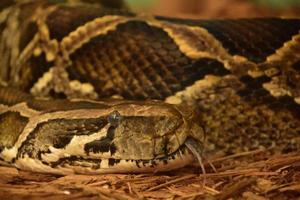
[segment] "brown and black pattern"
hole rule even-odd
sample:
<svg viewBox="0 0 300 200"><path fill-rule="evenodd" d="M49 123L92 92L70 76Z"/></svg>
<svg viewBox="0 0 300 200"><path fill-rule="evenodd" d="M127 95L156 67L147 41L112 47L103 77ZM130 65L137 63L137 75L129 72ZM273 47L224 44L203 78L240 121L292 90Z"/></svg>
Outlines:
<svg viewBox="0 0 300 200"><path fill-rule="evenodd" d="M50 14L47 18L46 23L49 28L50 32L50 39L57 39L59 42L71 32L77 30L75 29L94 19L109 15L116 15L133 16L135 15L125 10L113 8L105 8L101 7L101 3L99 6L93 4L86 6L73 7L67 6L62 6ZM60 21L60 23L56 22Z"/></svg>
<svg viewBox="0 0 300 200"><path fill-rule="evenodd" d="M90 163L91 168L100 169L103 163L112 168L121 164L123 160L112 156L118 153L121 142L124 149L128 149L139 136L138 128L152 129L157 121L156 117L142 117L134 121L127 115L128 125L120 127L128 132L126 128L130 127L133 134L116 142L115 132L119 127L107 117L94 119L76 119L64 118L50 119L36 124L32 113L54 114L58 115L77 110L109 109L111 105L81 100L71 101L55 98L108 98L115 96L127 99L156 99L178 104L182 107L193 107L198 114L196 121L204 130L208 137L207 151L223 150L226 154L261 148L266 148L281 152L298 151L300 142L300 20L272 18L264 19L210 20L189 20L146 16L131 13L121 1L83 1L79 4L62 1L32 1L17 4L9 8L12 2L0 3L0 8L8 7L1 13L4 21L0 22L0 54L2 51L1 70L1 84L9 88L0 88L1 113L0 120L4 130L15 119L18 123L16 128L7 129L13 136L3 140L6 132L0 132L0 150L14 145L27 123L34 124L21 143L18 154L19 158L24 155L41 160L42 154L51 154L49 147L65 149L75 135L91 135L110 123L107 134L86 143L82 150L87 156L99 153L110 154L108 159L97 159L71 155L46 164L55 168L63 165L80 166L80 163ZM161 138L165 152L165 159L151 161L168 163L170 141ZM150 164L152 168L158 166L146 159L127 161L134 162L138 168ZM41 97L52 97L52 100L34 99L28 92ZM142 148L136 148L136 154L142 154L148 150ZM166 120L165 130L173 122ZM11 112L12 106L16 106L17 112ZM14 36L16 40L9 40L8 35ZM26 116L20 115L22 108ZM153 120L153 127L147 127ZM136 122L143 124L137 127Z"/></svg>
<svg viewBox="0 0 300 200"><path fill-rule="evenodd" d="M116 30L112 31L105 35L94 38L71 55L72 65L68 67L69 77L72 80L79 80L82 82L90 82L101 96L108 97L117 94L130 99L164 99L192 84L197 80L201 79L206 75L224 75L230 72L222 66L223 64L213 59L205 58L194 60L187 57L180 51L178 45L170 38L166 32L158 28L149 26L144 22L136 21L132 21L127 23L119 25Z"/></svg>
<svg viewBox="0 0 300 200"><path fill-rule="evenodd" d="M231 76L227 76L220 80L220 82L212 87L204 90L197 94L197 99L196 104L198 105L199 113L198 123L203 127L208 136L208 143L206 147L207 152L219 150L227 154L265 148L279 152L287 152L296 151L300 148L299 143L300 137L299 132L300 123L297 108L297 104L289 102L283 102L281 98L277 99L262 89L259 83L265 81L263 78L254 83L246 82L246 78L243 79L245 83L241 82L237 77ZM253 89L251 90L248 88L252 83ZM263 95L258 97L253 96L259 94ZM295 104L294 108L288 107ZM256 83L258 88L254 89Z"/></svg>
<svg viewBox="0 0 300 200"><path fill-rule="evenodd" d="M264 76L253 78L249 76L245 76L240 79L245 85L245 88L239 91L238 92L237 94L242 97L253 106L260 105L266 105L271 109L276 110L274 111L283 110L287 110L287 111L292 113L296 118L300 118L300 105L295 102L293 98L293 97L285 95L286 96L276 97L272 96L269 92L269 91L264 88L263 89L263 84L271 81L271 78Z"/></svg>
<svg viewBox="0 0 300 200"><path fill-rule="evenodd" d="M187 25L205 28L210 33L227 49L230 54L243 56L254 62L260 63L265 61L268 56L272 54L286 42L292 39L292 36L299 34L300 24L298 19L289 19L267 18L230 20L195 20L173 19L162 17L157 17L159 19Z"/></svg>

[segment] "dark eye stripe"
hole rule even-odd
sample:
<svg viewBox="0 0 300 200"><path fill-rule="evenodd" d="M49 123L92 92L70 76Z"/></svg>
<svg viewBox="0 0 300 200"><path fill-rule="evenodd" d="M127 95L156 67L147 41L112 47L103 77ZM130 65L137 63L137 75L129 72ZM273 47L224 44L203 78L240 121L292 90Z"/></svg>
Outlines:
<svg viewBox="0 0 300 200"><path fill-rule="evenodd" d="M67 146L75 135L90 135L101 130L104 126L108 124L105 116L100 118L78 119L55 119L40 123L27 137L25 141L24 141L19 149L17 157L27 154L31 157L36 157L39 151L47 151L49 147L47 146L53 146L57 148L63 148Z"/></svg>

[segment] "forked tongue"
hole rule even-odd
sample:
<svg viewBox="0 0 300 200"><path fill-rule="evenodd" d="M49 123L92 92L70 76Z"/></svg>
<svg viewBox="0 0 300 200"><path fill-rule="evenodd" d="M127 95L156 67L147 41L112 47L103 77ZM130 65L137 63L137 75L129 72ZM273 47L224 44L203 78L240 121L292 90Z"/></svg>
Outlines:
<svg viewBox="0 0 300 200"><path fill-rule="evenodd" d="M202 155L203 151L203 147L202 143L194 139L189 137L185 142L186 147L188 148L197 160L200 166L204 176L204 181L202 182L205 182L205 175L206 173L205 168L203 164ZM205 183L204 184L205 186Z"/></svg>

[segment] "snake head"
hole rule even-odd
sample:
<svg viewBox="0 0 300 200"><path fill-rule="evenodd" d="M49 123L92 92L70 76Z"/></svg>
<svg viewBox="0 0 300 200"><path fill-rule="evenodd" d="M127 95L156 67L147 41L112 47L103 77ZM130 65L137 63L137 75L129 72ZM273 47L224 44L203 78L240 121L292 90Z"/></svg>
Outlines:
<svg viewBox="0 0 300 200"><path fill-rule="evenodd" d="M110 168L106 167L108 171L113 171L114 168L125 172L131 172L164 171L180 167L190 162L195 158L194 153L189 150L186 145L186 141L192 140L202 148L202 143L204 139L203 131L194 121L194 111L183 106L172 105L156 101L148 101L143 103L137 102L127 102L113 105L113 110L108 116L109 126L106 137L103 140L109 141L109 152L96 151L103 144L99 143L93 143L94 146L89 146L88 151L91 154L98 155L103 158L110 159Z"/></svg>
<svg viewBox="0 0 300 200"><path fill-rule="evenodd" d="M62 105L55 105L55 110L51 110L51 114L46 112L36 112L37 115L28 127L33 127L26 129L28 136L26 140L22 142L15 160L18 167L31 170L36 169L43 172L60 173L116 173L165 171L182 167L194 160L194 154L187 148L186 141L190 141L191 139L197 143L201 144L203 136L203 131L196 125L192 119L193 114L185 108L156 101L139 102L135 101L91 102L71 102L70 106L65 100ZM70 111L65 109L70 107Z"/></svg>

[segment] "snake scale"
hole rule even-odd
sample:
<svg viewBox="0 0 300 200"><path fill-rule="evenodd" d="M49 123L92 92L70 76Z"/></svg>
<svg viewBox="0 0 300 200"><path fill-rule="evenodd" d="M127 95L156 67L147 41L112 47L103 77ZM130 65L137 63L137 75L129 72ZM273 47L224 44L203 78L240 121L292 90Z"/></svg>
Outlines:
<svg viewBox="0 0 300 200"><path fill-rule="evenodd" d="M223 20L190 20L131 13L122 3L113 4L108 1L29 0L15 1L0 2L0 78L1 82L0 95L0 162L20 169L59 174L74 173L107 173L164 171L179 168L193 161L194 157L211 152L220 151L227 154L263 148L278 152L300 151L300 20L275 18Z"/></svg>

